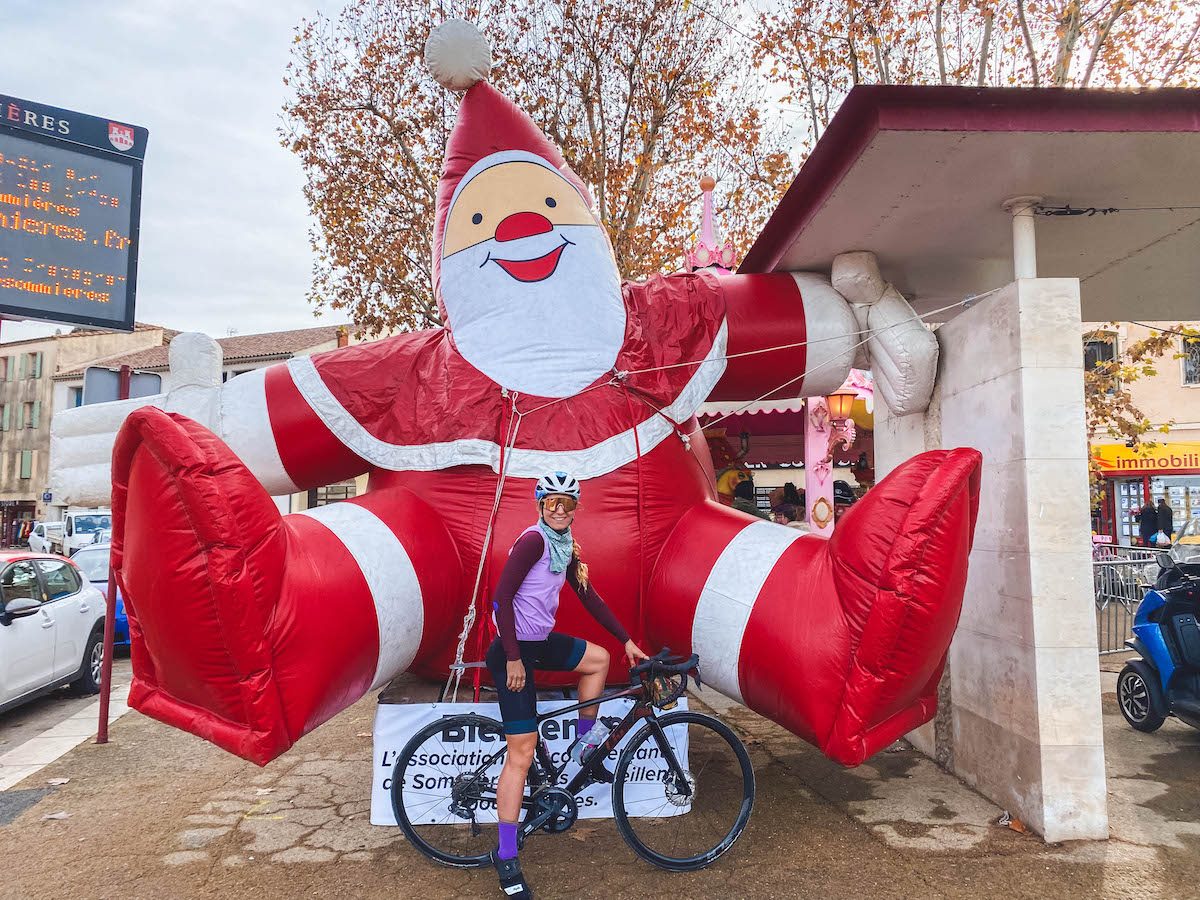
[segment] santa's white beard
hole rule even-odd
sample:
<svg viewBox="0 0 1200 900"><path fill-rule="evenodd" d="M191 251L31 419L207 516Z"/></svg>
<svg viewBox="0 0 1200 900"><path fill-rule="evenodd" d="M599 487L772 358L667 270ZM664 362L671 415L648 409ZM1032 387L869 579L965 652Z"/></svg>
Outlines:
<svg viewBox="0 0 1200 900"><path fill-rule="evenodd" d="M566 397L579 392L613 367L624 340L626 320L618 273L599 226L557 226L551 233L501 243L491 239L441 260L441 292L454 342L464 357L487 376L505 388L546 397ZM543 256L565 242L571 243L564 247L553 274L539 282L523 283L505 272L494 259L525 260Z"/></svg>

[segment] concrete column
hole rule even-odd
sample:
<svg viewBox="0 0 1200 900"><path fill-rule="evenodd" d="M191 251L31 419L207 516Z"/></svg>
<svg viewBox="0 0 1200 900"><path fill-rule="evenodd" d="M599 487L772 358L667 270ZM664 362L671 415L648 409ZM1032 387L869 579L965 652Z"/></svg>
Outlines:
<svg viewBox="0 0 1200 900"><path fill-rule="evenodd" d="M1017 281L959 315L937 331L941 354L937 385L927 414L897 418L877 409L875 441L879 477L921 449L974 445L984 453L981 502L960 624L951 648L939 719L911 735L916 745L1051 841L1106 838L1108 832L1097 647L1091 576L1079 291L1077 279L1030 279Z"/></svg>
<svg viewBox="0 0 1200 900"><path fill-rule="evenodd" d="M1005 201L1003 208L1012 215L1014 271L1014 280L1037 278L1035 219L1035 209L1044 199L1039 196L1022 196Z"/></svg>

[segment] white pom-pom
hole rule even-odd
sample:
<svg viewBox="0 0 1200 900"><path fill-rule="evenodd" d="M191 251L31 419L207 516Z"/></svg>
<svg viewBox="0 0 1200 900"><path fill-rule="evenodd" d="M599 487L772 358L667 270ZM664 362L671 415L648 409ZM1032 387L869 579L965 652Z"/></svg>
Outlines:
<svg viewBox="0 0 1200 900"><path fill-rule="evenodd" d="M476 26L462 19L450 19L433 30L427 39L424 50L424 58L426 65L438 83L451 90L465 90L480 81L487 80L491 66L491 54L488 42Z"/></svg>

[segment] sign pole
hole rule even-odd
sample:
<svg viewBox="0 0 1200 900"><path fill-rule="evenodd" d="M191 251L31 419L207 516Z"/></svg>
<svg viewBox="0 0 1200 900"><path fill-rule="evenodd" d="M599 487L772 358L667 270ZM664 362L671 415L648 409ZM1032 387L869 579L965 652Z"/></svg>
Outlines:
<svg viewBox="0 0 1200 900"><path fill-rule="evenodd" d="M105 745L108 741L108 729L112 671L112 658L115 635L116 579L110 551L110 559L107 590L100 691L99 719L96 743ZM121 365L119 375L119 400L129 399L131 378L131 368L127 365Z"/></svg>

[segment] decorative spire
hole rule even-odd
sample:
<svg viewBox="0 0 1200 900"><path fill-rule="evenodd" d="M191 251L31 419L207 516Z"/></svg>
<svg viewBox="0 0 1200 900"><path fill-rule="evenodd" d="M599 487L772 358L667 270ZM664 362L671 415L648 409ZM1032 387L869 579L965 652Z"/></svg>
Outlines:
<svg viewBox="0 0 1200 900"><path fill-rule="evenodd" d="M707 175L699 180L703 198L702 217L700 233L695 245L684 253L688 267L692 270L712 269L727 273L733 269L736 263L735 251L731 242L727 241L723 244L718 244L718 232L714 221L712 193L715 187L715 180Z"/></svg>

